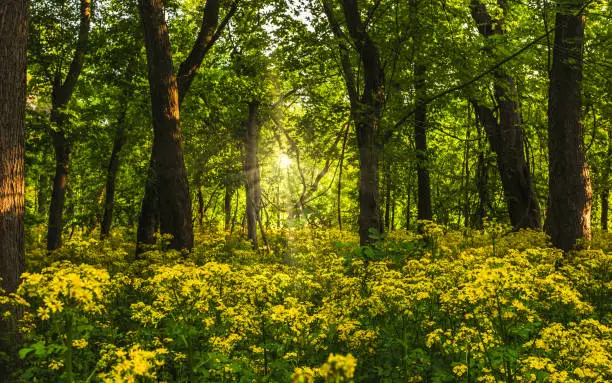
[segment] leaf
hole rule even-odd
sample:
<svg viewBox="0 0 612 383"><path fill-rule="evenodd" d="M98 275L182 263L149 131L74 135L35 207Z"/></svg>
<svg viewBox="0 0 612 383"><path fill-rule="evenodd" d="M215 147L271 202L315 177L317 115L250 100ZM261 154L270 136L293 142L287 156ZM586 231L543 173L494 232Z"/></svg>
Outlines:
<svg viewBox="0 0 612 383"><path fill-rule="evenodd" d="M25 359L28 354L35 350L32 348L27 347L25 348L20 349L18 354L20 359Z"/></svg>

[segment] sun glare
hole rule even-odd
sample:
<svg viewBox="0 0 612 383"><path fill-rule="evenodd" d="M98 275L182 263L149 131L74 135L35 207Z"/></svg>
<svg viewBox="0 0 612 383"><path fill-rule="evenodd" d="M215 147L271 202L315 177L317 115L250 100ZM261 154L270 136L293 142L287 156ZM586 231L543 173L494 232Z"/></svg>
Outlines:
<svg viewBox="0 0 612 383"><path fill-rule="evenodd" d="M281 169L285 169L289 167L291 165L292 161L286 154L283 153L279 155L278 160L278 165Z"/></svg>

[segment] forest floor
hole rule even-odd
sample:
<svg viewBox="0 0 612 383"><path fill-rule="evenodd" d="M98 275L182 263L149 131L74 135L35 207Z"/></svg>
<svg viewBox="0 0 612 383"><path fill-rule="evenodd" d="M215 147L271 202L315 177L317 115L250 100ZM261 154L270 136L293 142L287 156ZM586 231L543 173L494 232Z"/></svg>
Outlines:
<svg viewBox="0 0 612 383"><path fill-rule="evenodd" d="M358 238L352 233L326 229L287 229L268 232L269 249L254 251L246 241L223 232L196 234L196 247L186 259L175 251L163 251L163 240L141 260L133 260L134 245L120 229L106 241L75 235L58 251L48 256L34 229L29 239L28 269L17 295L0 297L0 303L18 305L26 311L20 325L23 335L15 355L0 355L0 363L13 368L15 381L192 382L418 382L497 382L612 382L612 235L597 232L589 249L565 255L551 247L544 233L532 231L509 233L492 224L485 231L448 231L429 223L423 235L397 231L368 248L357 247Z"/></svg>

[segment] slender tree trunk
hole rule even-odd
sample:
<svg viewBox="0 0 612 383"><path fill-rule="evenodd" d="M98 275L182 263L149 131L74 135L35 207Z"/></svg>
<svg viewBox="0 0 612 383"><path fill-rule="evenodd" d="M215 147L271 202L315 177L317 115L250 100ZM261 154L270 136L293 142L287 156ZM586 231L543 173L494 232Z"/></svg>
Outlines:
<svg viewBox="0 0 612 383"><path fill-rule="evenodd" d="M391 221L391 194L392 196L391 183L390 175L388 172L386 176L385 195L385 214L384 227L386 231L390 231ZM389 169L386 170L389 171Z"/></svg>
<svg viewBox="0 0 612 383"><path fill-rule="evenodd" d="M147 54L148 71L154 130L154 141L152 151L152 168L156 174L149 188L156 187L159 200L160 233L171 234L172 238L169 248L190 251L193 246L193 231L191 203L187 177L183 155L183 147L179 119L179 107L177 82L173 72L172 55L162 0L139 0L139 10ZM155 203L143 201L143 217L145 208L154 207ZM145 190L145 198L149 196Z"/></svg>
<svg viewBox="0 0 612 383"><path fill-rule="evenodd" d="M46 174L41 174L39 178L38 186L37 191L37 211L39 215L43 216L46 212L46 205L48 188L47 186L48 178Z"/></svg>
<svg viewBox="0 0 612 383"><path fill-rule="evenodd" d="M342 186L343 166L346 148L348 137L350 130L350 122L346 129L345 134L343 140L342 149L339 164L339 173L337 191L337 215L339 230L342 231L342 199L341 201L342 193Z"/></svg>
<svg viewBox="0 0 612 383"><path fill-rule="evenodd" d="M232 218L232 200L233 190L232 186L230 182L226 180L225 190L224 203L224 213L225 217L224 228L227 231L229 231Z"/></svg>
<svg viewBox="0 0 612 383"><path fill-rule="evenodd" d="M47 250L54 250L61 247L62 241L63 219L63 213L66 197L66 191L69 161L70 146L63 133L59 132L53 132L52 136L55 153L55 172L52 195L49 211L48 231L47 240Z"/></svg>
<svg viewBox="0 0 612 383"><path fill-rule="evenodd" d="M468 106L468 127L466 131L466 138L464 154L464 174L465 176L463 185L464 191L464 206L463 210L464 220L464 227L469 227L470 223L470 168L469 164L470 148L470 137L469 114L469 103Z"/></svg>
<svg viewBox="0 0 612 383"><path fill-rule="evenodd" d="M601 195L601 205L602 203L601 212L601 222L602 230L607 231L608 229L609 196L610 190L610 175L612 171L612 127L608 127L608 140L607 155L605 164L605 168L603 170L603 183Z"/></svg>
<svg viewBox="0 0 612 383"><path fill-rule="evenodd" d="M483 143L480 124L476 118L476 125L478 141L478 157L476 175L476 187L479 199L478 208L475 214L475 220L474 225L480 229L483 225L483 219L487 214L487 210L490 204L489 200L488 183L489 182L488 178L489 172L488 167L488 163L485 157L486 143Z"/></svg>
<svg viewBox="0 0 612 383"><path fill-rule="evenodd" d="M575 247L578 239L590 240L591 236L591 226L590 217L592 193L588 169L586 162L583 139L583 127L581 119L581 107L584 34L585 17L583 13L584 2L561 1L561 8L556 15L553 60L550 82L548 115L549 125L549 195L548 212L545 228L555 246L566 251Z"/></svg>
<svg viewBox="0 0 612 383"><path fill-rule="evenodd" d="M426 67L420 63L415 63L414 67L415 83L415 110L414 135L416 151L416 159L418 186L417 209L417 216L419 220L433 220L431 198L430 177L428 169L427 140L426 142L427 120L427 105L422 102L426 97L425 92L425 81Z"/></svg>
<svg viewBox="0 0 612 383"><path fill-rule="evenodd" d="M199 226L202 227L205 213L205 206L203 193L201 187L198 187L197 191L198 207L199 222Z"/></svg>
<svg viewBox="0 0 612 383"><path fill-rule="evenodd" d="M601 195L601 224L602 230L607 232L608 230L608 223L609 217L608 219L609 207L609 189L606 189Z"/></svg>
<svg viewBox="0 0 612 383"><path fill-rule="evenodd" d="M115 191L116 181L120 166L119 155L125 142L125 131L124 126L125 112L123 112L118 122L118 127L116 131L111 154L107 171L107 177L105 190L104 211L101 227L101 238L103 239L109 235L112 224L113 213L115 198Z"/></svg>
<svg viewBox="0 0 612 383"><path fill-rule="evenodd" d="M391 207L391 220L390 231L396 230L395 229L395 212L396 204L395 193L393 196Z"/></svg>
<svg viewBox="0 0 612 383"><path fill-rule="evenodd" d="M83 67L88 41L91 17L91 0L81 0L80 7L80 23L75 53L64 81L62 84L61 73L57 72L53 82L52 99L51 122L53 126L51 133L55 154L55 172L52 195L49 211L49 216L47 240L47 250L51 251L60 247L62 243L63 215L67 182L70 148L70 143L66 136L65 127L68 121L68 117L65 112L68 103L71 98Z"/></svg>
<svg viewBox="0 0 612 383"><path fill-rule="evenodd" d="M246 201L247 231L248 229L247 239L252 242L254 248L258 247L257 232L257 227L261 205L261 196L259 167L257 155L258 151L258 117L259 103L255 101L249 103L248 107L249 113L245 131L244 143L246 152L244 167L246 191Z"/></svg>
<svg viewBox="0 0 612 383"><path fill-rule="evenodd" d="M141 209L138 220L136 254L136 258L139 259L140 254L148 250L151 246L155 244L155 234L158 230L160 225L159 206L159 201L157 183L157 173L155 169L155 163L152 155L149 166Z"/></svg>
<svg viewBox="0 0 612 383"><path fill-rule="evenodd" d="M15 292L19 284L19 277L25 268L24 253L24 204L25 200L24 153L26 90L27 12L27 1L3 1L0 5L0 140L0 269L1 287L7 292Z"/></svg>
<svg viewBox="0 0 612 383"><path fill-rule="evenodd" d="M408 179L406 183L406 189L407 187L406 194L406 230L410 230L411 226L412 216L412 185L411 183L412 179L410 170L409 169L408 178Z"/></svg>

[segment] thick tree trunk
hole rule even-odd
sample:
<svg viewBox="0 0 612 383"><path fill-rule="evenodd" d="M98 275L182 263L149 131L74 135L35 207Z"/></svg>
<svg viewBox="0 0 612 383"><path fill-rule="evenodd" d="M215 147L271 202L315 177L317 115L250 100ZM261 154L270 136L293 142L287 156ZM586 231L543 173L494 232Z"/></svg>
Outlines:
<svg viewBox="0 0 612 383"><path fill-rule="evenodd" d="M530 170L525 158L523 142L524 138L521 123L521 118L518 106L515 82L514 78L500 69L495 74L494 86L495 98L498 104L497 115L490 109L477 102L473 102L478 118L483 126L492 149L496 154L498 168L511 223L515 230L523 228L541 228L540 210ZM499 36L505 35L503 18L495 20L490 17L485 6L477 0L472 0L471 5L472 16L477 24L479 31L484 37ZM500 6L505 10L505 3L500 1ZM494 54L488 49L489 54Z"/></svg>
<svg viewBox="0 0 612 383"><path fill-rule="evenodd" d="M385 76L377 46L368 34L365 24L361 18L361 12L357 0L346 0L342 2L342 8L347 29L350 37L359 55L359 61L363 69L363 84L361 97L357 91L357 79L352 68L349 48L344 42L345 36L334 14L332 4L327 0L323 0L323 9L328 19L332 32L339 41L338 45L342 70L351 107L351 116L355 123L360 162L359 191L359 232L361 245L369 245L372 241L370 234L371 230L381 232L383 228L380 213L379 186L379 164L381 136L380 122L384 100L384 86Z"/></svg>
<svg viewBox="0 0 612 383"><path fill-rule="evenodd" d="M172 234L169 248L190 251L193 246L193 232L191 203L183 154L182 139L179 120L179 108L177 82L173 72L172 55L162 0L139 0L139 9L147 53L148 71L154 130L154 140L152 152L152 167L156 174L155 180L149 188L156 188L159 201L160 230L162 234ZM144 201L142 207L154 207L155 203ZM145 199L149 195L145 191Z"/></svg>
<svg viewBox="0 0 612 383"><path fill-rule="evenodd" d="M114 208L116 180L119 170L120 163L119 159L119 155L125 142L125 130L123 125L125 116L125 112L121 112L123 113L118 122L118 126L114 140L112 151L109 161L105 191L104 212L101 227L101 238L103 239L109 235L112 223L113 209Z"/></svg>
<svg viewBox="0 0 612 383"><path fill-rule="evenodd" d="M417 201L417 216L419 220L433 220L431 198L430 177L428 169L427 140L426 142L427 122L427 105L422 102L426 97L425 92L425 81L426 67L422 64L416 62L414 66L415 86L415 109L414 134L416 153L416 159L418 186Z"/></svg>
<svg viewBox="0 0 612 383"><path fill-rule="evenodd" d="M204 59L219 37L221 33L237 10L240 0L234 0L223 20L219 24L219 8L220 2L216 0L206 1L201 25L196 40L187 57L179 67L175 81L178 89L178 102L180 107ZM139 238L136 243L150 244L155 242L153 237L159 226L160 211L141 212L138 225ZM159 206L159 201L151 201L146 198L159 198L158 187L154 182L158 182L159 177L155 176L148 181L149 192L145 192L142 206L156 210ZM165 20L163 16L163 2L146 0L138 4L149 4L149 7L162 8L161 19L165 26ZM137 255L141 246L136 245ZM171 47L168 43L168 53ZM167 36L167 29L163 31ZM157 169L151 168L150 172Z"/></svg>
<svg viewBox="0 0 612 383"><path fill-rule="evenodd" d="M357 48L364 73L363 92L358 102L354 97L351 107L356 124L357 140L359 149L360 167L359 190L359 203L360 209L359 224L360 245L369 245L372 241L370 234L370 230L382 231L379 203L379 166L381 131L380 122L384 97L384 71L381 65L379 52L374 42L370 37L362 20L357 0L347 0L342 3L348 31Z"/></svg>
<svg viewBox="0 0 612 383"><path fill-rule="evenodd" d="M549 195L548 212L545 228L555 246L566 251L575 247L578 239L590 240L591 236L591 226L590 217L592 192L583 143L583 127L581 119L581 105L584 34L585 19L582 2L575 3L564 0L561 5L563 10L556 14L552 69L550 81L548 114L549 124Z"/></svg>
<svg viewBox="0 0 612 383"><path fill-rule="evenodd" d="M514 107L505 105L506 103L500 101L501 119L502 123L498 124L492 110L476 103L474 105L476 113L487 134L487 138L492 149L496 153L497 164L511 223L515 230L523 228L537 228L541 227L540 211L535 190L529 169L524 156L523 141L521 129L504 119L504 109ZM507 116L515 113L506 110Z"/></svg>
<svg viewBox="0 0 612 383"><path fill-rule="evenodd" d="M25 185L24 158L26 91L27 42L28 30L27 0L0 1L0 288L6 293L15 293L20 283L20 276L25 271L24 234ZM17 331L17 321L23 315L23 308L16 307L12 317L0 318L0 352L15 355L20 343L20 336ZM10 381L10 372L15 370L15 366L7 366L4 362L12 359L1 358L0 363L0 381Z"/></svg>
<svg viewBox="0 0 612 383"><path fill-rule="evenodd" d="M382 231L380 215L379 200L379 150L378 146L371 135L366 133L372 133L368 122L358 121L357 124L358 138L360 165L359 188L359 205L360 209L359 218L359 227L360 243L362 246L370 244L372 241L370 233L372 229L378 232ZM370 136L370 138L365 138L364 136Z"/></svg>
<svg viewBox="0 0 612 383"><path fill-rule="evenodd" d="M258 153L258 115L259 103L254 101L249 103L249 113L245 131L244 142L246 152L244 165L246 192L247 237L248 240L252 242L254 248L258 247L257 232L257 227L261 205L261 196L259 167L257 155Z"/></svg>
<svg viewBox="0 0 612 383"><path fill-rule="evenodd" d="M24 251L24 204L25 200L24 169L24 145L26 90L27 15L27 2L14 0L0 2L0 142L0 276L1 280L0 285L6 292L14 292L18 287L20 274L25 270Z"/></svg>

